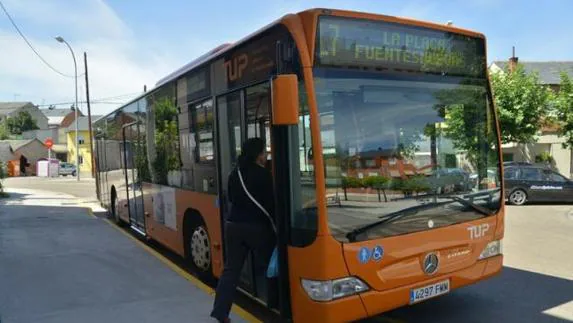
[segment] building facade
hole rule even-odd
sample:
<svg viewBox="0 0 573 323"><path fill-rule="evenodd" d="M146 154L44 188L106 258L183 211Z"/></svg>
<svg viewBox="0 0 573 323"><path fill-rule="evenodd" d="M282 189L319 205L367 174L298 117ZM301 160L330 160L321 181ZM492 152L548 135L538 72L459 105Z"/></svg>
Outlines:
<svg viewBox="0 0 573 323"><path fill-rule="evenodd" d="M78 135L76 141L76 131L75 122L72 122L66 129L67 157L67 162L74 164L76 163L76 152L79 151L79 170L83 173L91 173L92 169L92 160L93 160L90 148L92 142L89 131L89 126L88 117L82 116L78 118ZM92 116L92 123L96 121L101 116Z"/></svg>

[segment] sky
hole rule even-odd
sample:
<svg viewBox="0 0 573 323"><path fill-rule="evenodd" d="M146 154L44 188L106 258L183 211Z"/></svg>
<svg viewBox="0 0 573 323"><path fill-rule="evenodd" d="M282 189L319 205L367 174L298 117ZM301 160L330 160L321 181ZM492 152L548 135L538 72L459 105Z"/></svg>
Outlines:
<svg viewBox="0 0 573 323"><path fill-rule="evenodd" d="M74 75L73 57L66 46L53 39L61 35L72 47L76 56L79 76L84 73L83 53L87 52L90 97L92 101L92 114L106 114L141 93L145 84L150 90L159 79L220 44L236 41L284 15L315 7L353 10L406 17L441 23L451 20L454 25L484 33L487 37L488 61L509 59L513 45L520 61L573 61L572 22L573 0L547 0L540 2L532 0L308 0L229 0L225 1L155 0L0 0L31 44L46 61L57 70L67 75ZM46 66L26 44L16 31L4 13L0 10L0 101L30 101L42 107L54 104L61 108L69 108L74 100L74 78L62 76ZM81 76L78 80L78 101L85 101L85 78ZM80 109L86 114L86 104L80 104Z"/></svg>

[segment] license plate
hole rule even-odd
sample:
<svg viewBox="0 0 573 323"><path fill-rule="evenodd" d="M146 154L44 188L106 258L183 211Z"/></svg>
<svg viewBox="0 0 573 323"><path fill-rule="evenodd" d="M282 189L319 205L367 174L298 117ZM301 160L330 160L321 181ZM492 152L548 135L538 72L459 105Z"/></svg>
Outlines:
<svg viewBox="0 0 573 323"><path fill-rule="evenodd" d="M416 303L424 300L448 293L450 289L449 280L445 280L430 285L415 289L412 289L410 293L410 304Z"/></svg>

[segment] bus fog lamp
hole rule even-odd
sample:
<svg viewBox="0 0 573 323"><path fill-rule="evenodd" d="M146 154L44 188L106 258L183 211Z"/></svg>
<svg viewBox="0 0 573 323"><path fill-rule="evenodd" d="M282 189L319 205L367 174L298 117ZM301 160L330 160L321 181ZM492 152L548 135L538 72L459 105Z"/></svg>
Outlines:
<svg viewBox="0 0 573 323"><path fill-rule="evenodd" d="M488 258L502 254L502 244L501 240L497 240L489 243L486 246L479 256L479 259L484 259Z"/></svg>
<svg viewBox="0 0 573 323"><path fill-rule="evenodd" d="M364 292L369 289L365 283L359 279L354 277L341 278L343 279L323 281L308 280L304 279L302 281L302 285L310 298L316 301L329 301L340 298Z"/></svg>

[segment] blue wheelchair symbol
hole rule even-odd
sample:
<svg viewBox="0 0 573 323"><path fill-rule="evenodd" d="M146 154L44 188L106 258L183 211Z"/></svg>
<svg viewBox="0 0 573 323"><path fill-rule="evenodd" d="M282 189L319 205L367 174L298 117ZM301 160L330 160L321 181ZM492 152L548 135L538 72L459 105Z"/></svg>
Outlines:
<svg viewBox="0 0 573 323"><path fill-rule="evenodd" d="M381 246L377 246L373 249L372 254L372 259L377 262L381 260L384 254L384 251L382 247Z"/></svg>
<svg viewBox="0 0 573 323"><path fill-rule="evenodd" d="M369 248L363 247L359 250L358 256L360 263L364 264L368 262L369 261L371 256Z"/></svg>

